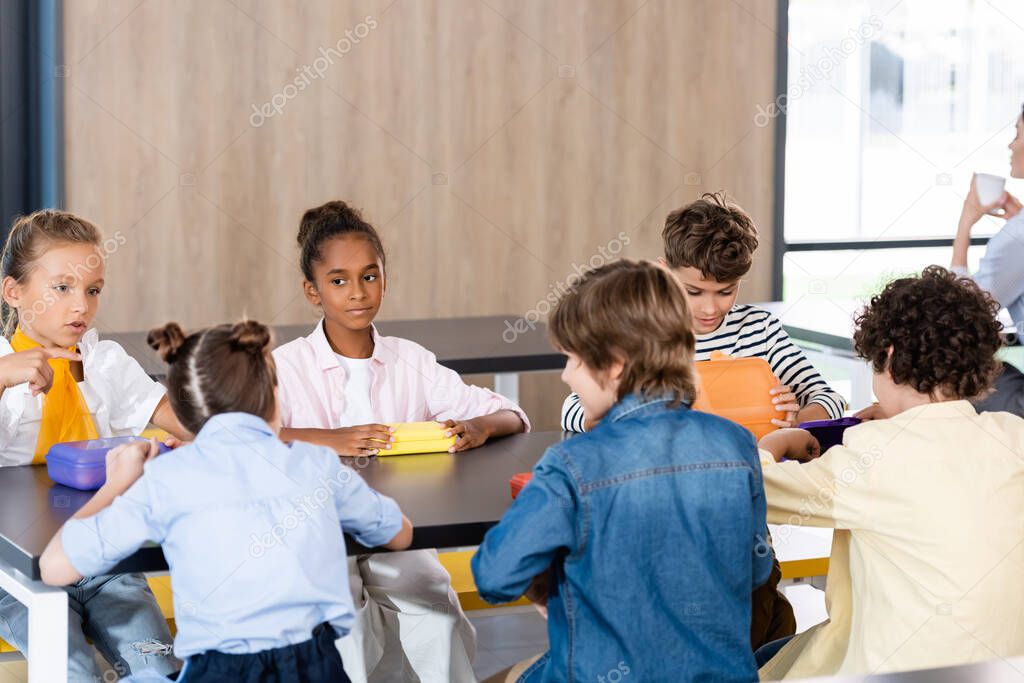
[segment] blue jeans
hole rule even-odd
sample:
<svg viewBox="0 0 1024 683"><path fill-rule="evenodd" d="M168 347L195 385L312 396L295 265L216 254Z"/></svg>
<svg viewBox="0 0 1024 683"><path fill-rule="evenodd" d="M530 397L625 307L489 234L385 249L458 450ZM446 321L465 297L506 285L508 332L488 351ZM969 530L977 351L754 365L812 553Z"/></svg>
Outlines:
<svg viewBox="0 0 1024 683"><path fill-rule="evenodd" d="M141 574L120 574L86 578L65 589L68 594L69 611L68 676L69 683L101 683L112 679L96 665L94 648L85 640L89 638L120 677L149 668L164 675L180 669L180 663L170 652L172 641L165 619L145 579ZM0 637L23 652L27 652L28 609L7 593L0 591Z"/></svg>

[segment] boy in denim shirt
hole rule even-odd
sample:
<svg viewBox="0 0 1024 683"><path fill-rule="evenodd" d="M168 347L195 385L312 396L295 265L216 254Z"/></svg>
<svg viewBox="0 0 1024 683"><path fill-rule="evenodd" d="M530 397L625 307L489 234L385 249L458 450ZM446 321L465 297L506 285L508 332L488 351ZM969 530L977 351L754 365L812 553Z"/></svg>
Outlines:
<svg viewBox="0 0 1024 683"><path fill-rule="evenodd" d="M526 595L547 609L550 651L509 671L507 681L586 681L630 679L640 681L754 681L757 677L750 647L751 590L767 581L773 558L767 539L763 485L757 449L752 434L730 421L688 409L695 387L693 364L694 340L684 295L669 272L654 265L622 260L592 271L559 302L548 323L554 344L569 356L562 378L580 397L588 415L601 418L593 429L549 449L534 469L533 477L499 524L488 533L471 566L482 598L501 603Z"/></svg>

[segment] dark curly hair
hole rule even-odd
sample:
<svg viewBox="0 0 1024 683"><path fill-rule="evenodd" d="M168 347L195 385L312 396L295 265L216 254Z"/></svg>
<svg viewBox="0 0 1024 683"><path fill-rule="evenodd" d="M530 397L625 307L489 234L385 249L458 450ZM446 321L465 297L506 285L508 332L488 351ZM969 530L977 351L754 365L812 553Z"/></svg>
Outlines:
<svg viewBox="0 0 1024 683"><path fill-rule="evenodd" d="M742 208L730 202L720 193L705 193L697 200L672 212L667 216L662 234L665 258L671 268L688 267L698 268L705 278L711 278L719 282L731 282L738 281L749 272L758 243L757 230L752 219Z"/></svg>
<svg viewBox="0 0 1024 683"><path fill-rule="evenodd" d="M888 371L895 383L909 386L918 392L934 396L939 392L953 398L968 399L981 396L988 390L1002 366L995 354L1002 344L997 316L1000 306L971 279L963 278L940 266L929 266L918 276L900 278L889 283L881 293L877 294L857 317L854 343L857 353L871 363L876 373Z"/></svg>

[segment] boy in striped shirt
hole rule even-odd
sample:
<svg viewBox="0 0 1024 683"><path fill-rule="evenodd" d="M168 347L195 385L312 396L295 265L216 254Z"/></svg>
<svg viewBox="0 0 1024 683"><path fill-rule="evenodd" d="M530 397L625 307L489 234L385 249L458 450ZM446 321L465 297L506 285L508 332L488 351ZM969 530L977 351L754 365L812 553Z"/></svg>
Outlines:
<svg viewBox="0 0 1024 683"><path fill-rule="evenodd" d="M683 288L691 313L696 341L696 361L708 360L712 352L718 351L730 356L765 358L781 383L771 390L780 417L772 422L781 427L793 427L802 422L842 417L846 405L844 399L829 386L811 364L802 350L793 343L776 317L750 304L735 304L741 280L750 270L754 252L758 245L757 230L748 214L735 204L729 203L720 193L708 194L668 215L663 232L665 255L658 260L670 268ZM582 432L590 426L577 395L571 393L563 404L561 422L565 431Z"/></svg>
<svg viewBox="0 0 1024 683"><path fill-rule="evenodd" d="M803 351L792 342L778 320L766 311L747 304L735 304L741 279L749 272L758 242L756 227L747 213L719 193L709 194L669 214L662 234L665 254L659 261L672 271L684 292L691 315L696 344L695 361L708 360L714 350L735 357L760 357L766 360L781 383L771 390L780 417L772 422L781 427L793 427L802 422L841 417L846 407L844 399L831 389L807 359ZM769 581L752 593L751 645L755 650L762 645L795 633L796 623L792 608L777 588L782 576L778 562L774 561ZM581 432L594 425L588 421L577 394L569 394L562 407L562 428L568 431Z"/></svg>

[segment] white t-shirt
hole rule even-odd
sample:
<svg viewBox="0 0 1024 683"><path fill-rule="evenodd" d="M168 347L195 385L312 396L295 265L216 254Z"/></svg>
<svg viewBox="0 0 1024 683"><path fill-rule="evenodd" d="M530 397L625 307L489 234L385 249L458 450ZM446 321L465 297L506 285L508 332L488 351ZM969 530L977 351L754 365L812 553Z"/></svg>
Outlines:
<svg viewBox="0 0 1024 683"><path fill-rule="evenodd" d="M371 405L370 394L372 378L371 364L372 358L358 359L346 357L340 354L335 354L346 371L344 412L341 417L341 427L347 427L361 425L375 422Z"/></svg>
<svg viewBox="0 0 1024 683"><path fill-rule="evenodd" d="M120 345L110 340L99 340L97 330L88 330L77 346L82 356L84 380L78 384L100 437L136 435L145 429L162 397L167 393L165 387L148 376L136 360L128 355ZM30 465L34 454L41 422L43 395L33 397L27 382L7 388L0 397L0 466ZM0 357L14 352L8 340L0 336Z"/></svg>

